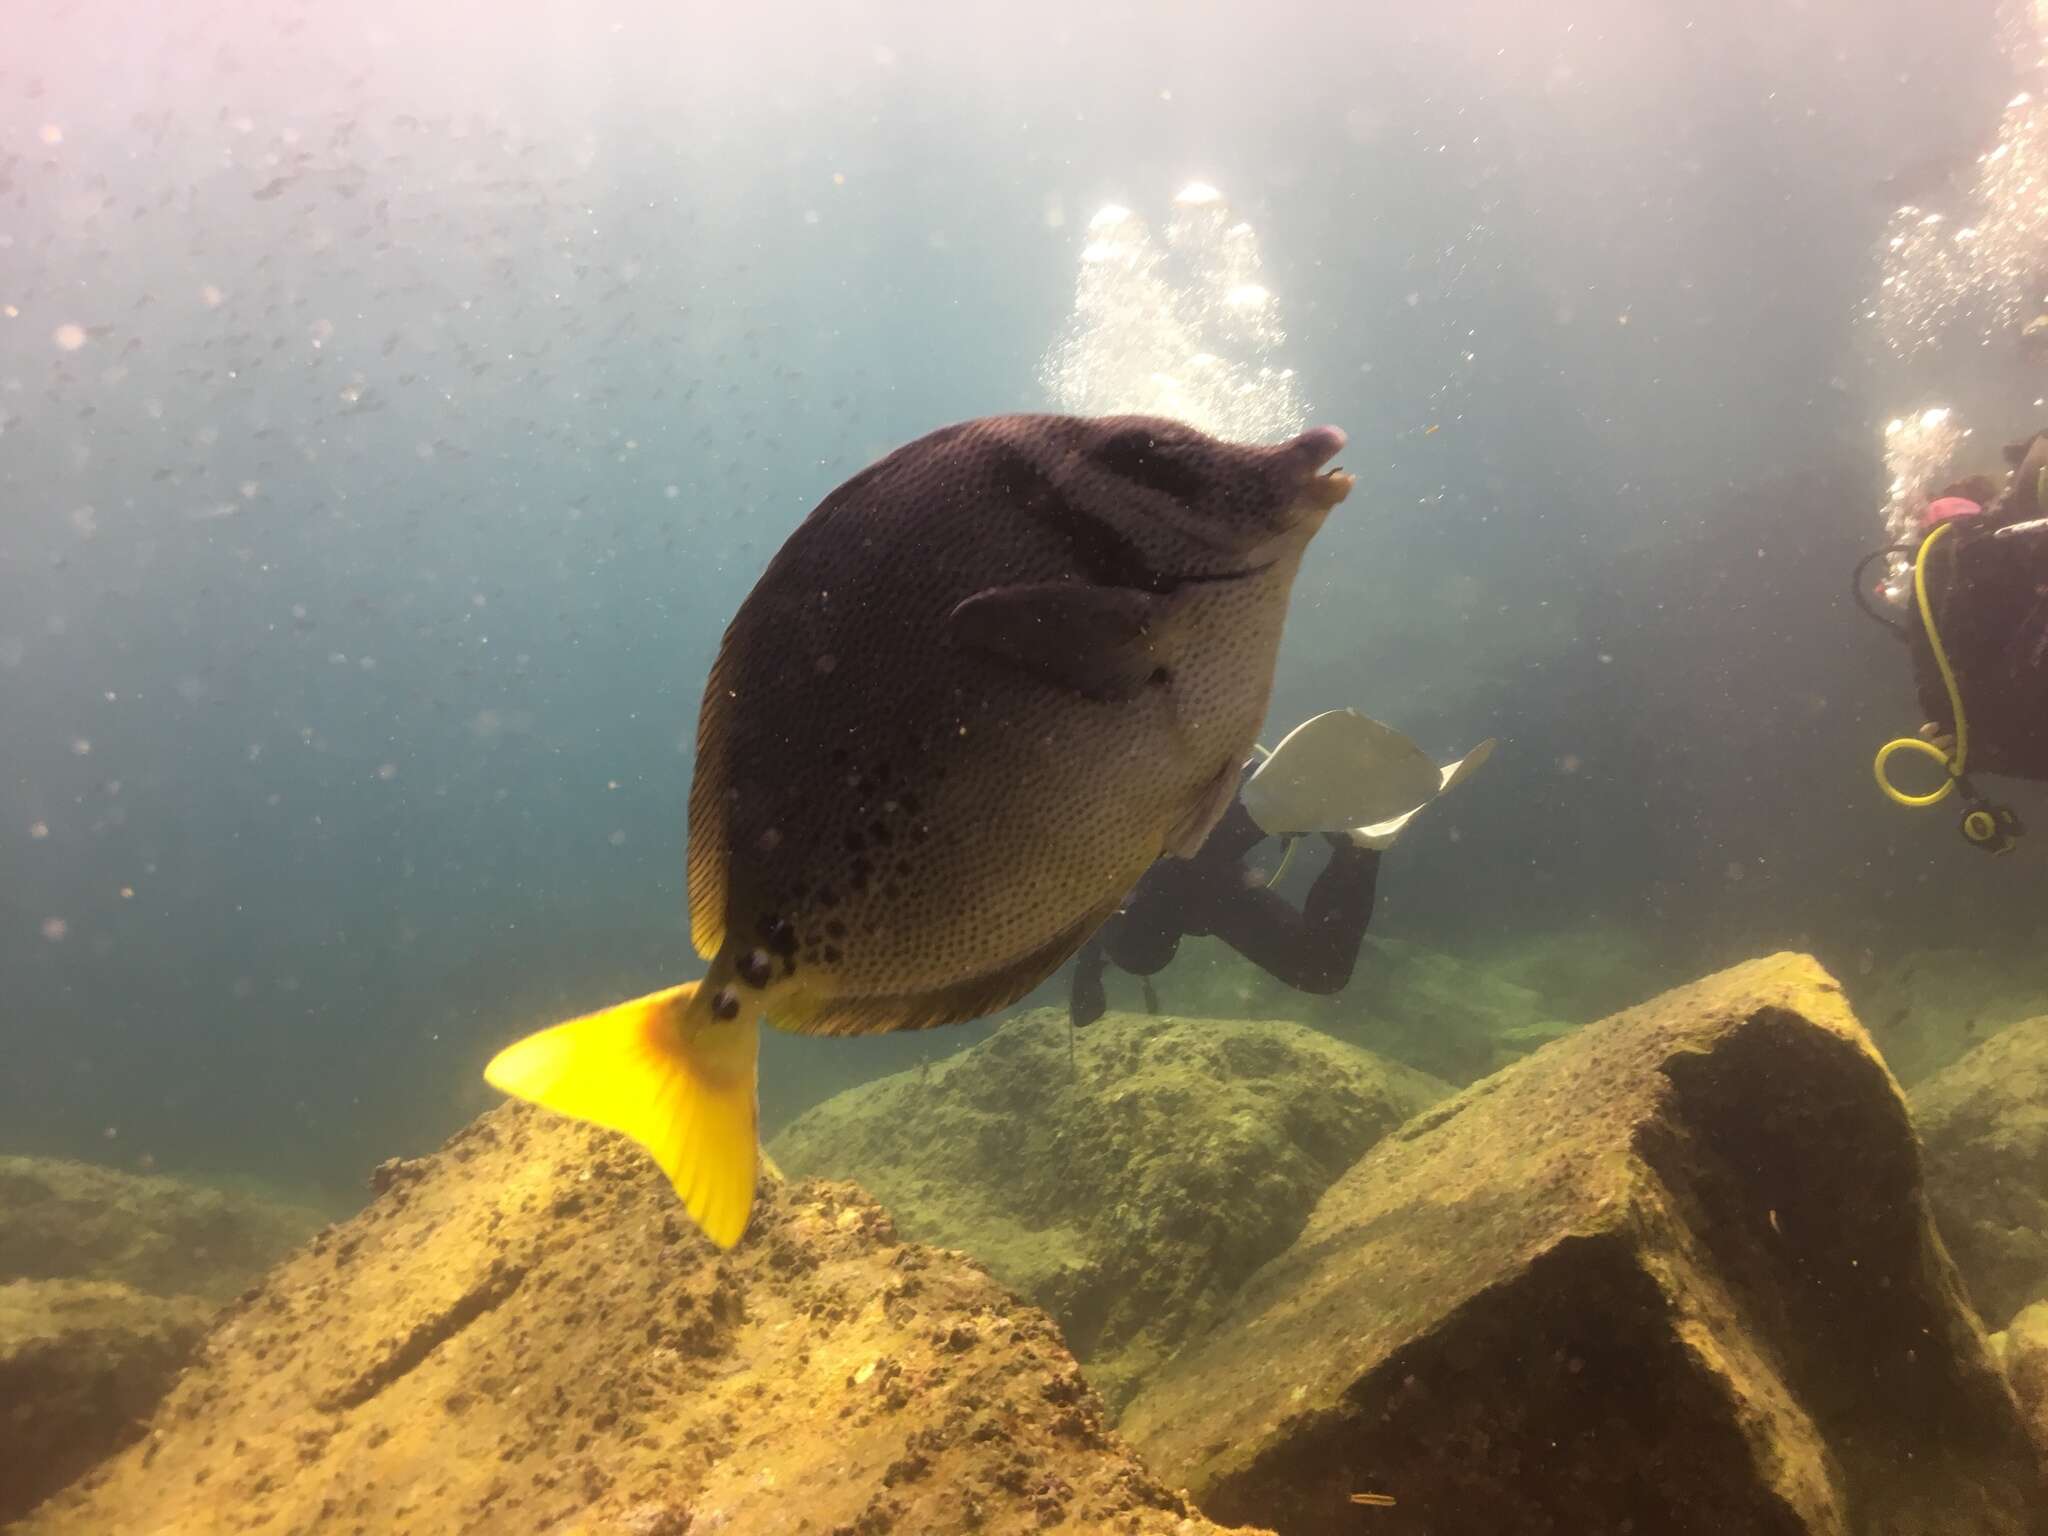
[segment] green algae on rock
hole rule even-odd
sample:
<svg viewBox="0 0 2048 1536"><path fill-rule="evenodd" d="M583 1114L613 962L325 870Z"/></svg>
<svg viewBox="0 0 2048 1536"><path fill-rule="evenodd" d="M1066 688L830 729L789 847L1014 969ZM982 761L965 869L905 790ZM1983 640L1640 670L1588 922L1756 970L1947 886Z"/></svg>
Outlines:
<svg viewBox="0 0 2048 1536"><path fill-rule="evenodd" d="M1214 939L1184 939L1175 965L1154 979L1155 992L1168 1012L1180 1017L1280 1020L1302 1023L1379 1056L1459 1086L1478 1079L1587 1021L1558 1011L1541 994L1484 962L1456 956L1409 941L1369 937L1363 942L1351 984L1334 996L1312 996L1291 989ZM1135 1000L1137 986L1127 979L1110 983Z"/></svg>
<svg viewBox="0 0 2048 1536"><path fill-rule="evenodd" d="M1989 1324L2001 1326L2026 1304L2048 1297L2048 1015L2008 1027L1915 1089L1911 1104L1926 1150L1928 1196L1937 1224L1979 1311Z"/></svg>
<svg viewBox="0 0 2048 1536"><path fill-rule="evenodd" d="M1098 1389L1114 1407L1192 1330L1220 1311L1243 1278L1293 1240L1320 1193L1380 1137L1449 1091L1446 1085L1295 1024L1109 1014L1070 1040L1065 1014L1041 1009L1008 1022L987 1041L941 1062L849 1090L802 1116L770 1143L770 1152L789 1173L854 1178L884 1201L908 1236L970 1253L1006 1283L1054 1314Z"/></svg>
<svg viewBox="0 0 2048 1536"><path fill-rule="evenodd" d="M193 1295L219 1303L230 1299L256 1275L319 1227L325 1218L305 1208L162 1175L144 1175L58 1158L0 1156L0 1280L70 1278L115 1281L155 1295Z"/></svg>
<svg viewBox="0 0 2048 1536"><path fill-rule="evenodd" d="M1284 1533L1329 1531L1354 1490L1393 1496L1372 1527L1386 1536L1642 1531L1664 1536L1909 1536L1934 1530L2020 1536L2048 1523L2041 1463L1928 1217L1916 1141L1899 1091L1831 979L1808 957L1784 955L1740 966L1588 1028L1425 1113L1378 1145L1326 1193L1298 1242L1249 1281L1228 1313L1159 1372L1125 1411L1123 1428L1165 1476L1188 1485L1216 1519L1254 1510Z"/></svg>
<svg viewBox="0 0 2048 1536"><path fill-rule="evenodd" d="M1934 1076L2012 1024L2048 1013L2048 957L2036 955L2023 964L2006 955L1994 960L1971 949L1949 948L1908 951L1850 984L1850 994L1873 1039L1895 1076L1910 1088Z"/></svg>
<svg viewBox="0 0 2048 1536"><path fill-rule="evenodd" d="M691 1228L659 1171L623 1138L514 1104L488 1113L435 1156L386 1166L376 1201L290 1256L224 1315L136 1444L30 1515L22 1536L146 1530L157 1536L215 1536L227 1509L244 1536L313 1531L626 1536L690 1532L981 1532L1004 1536L1054 1529L1132 1536L1218 1536L1216 1528L1148 1474L1113 1431L1050 1320L961 1258L900 1241L887 1214L851 1185L764 1183L752 1230L723 1256Z"/></svg>
<svg viewBox="0 0 2048 1536"><path fill-rule="evenodd" d="M68 1279L0 1282L0 1466L0 1524L23 1513L141 1433L141 1424L167 1389L205 1329L214 1309L200 1298L152 1296L118 1283Z"/></svg>

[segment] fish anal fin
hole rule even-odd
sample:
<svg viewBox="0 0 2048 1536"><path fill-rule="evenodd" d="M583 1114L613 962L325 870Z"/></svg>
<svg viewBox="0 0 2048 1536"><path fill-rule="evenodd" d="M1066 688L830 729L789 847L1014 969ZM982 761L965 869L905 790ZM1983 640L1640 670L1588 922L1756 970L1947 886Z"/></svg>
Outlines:
<svg viewBox="0 0 2048 1536"><path fill-rule="evenodd" d="M690 1006L699 985L693 981L554 1026L510 1045L487 1064L484 1077L496 1088L565 1115L623 1133L642 1145L666 1174L696 1225L720 1248L731 1248L745 1233L758 1175L757 1024L752 1018L712 1022Z"/></svg>
<svg viewBox="0 0 2048 1536"><path fill-rule="evenodd" d="M1137 696L1162 669L1153 645L1175 606L1172 597L1129 588L1062 582L990 588L960 602L948 617L947 632L953 643L1028 673L1049 685L1101 701L1123 701Z"/></svg>
<svg viewBox="0 0 2048 1536"><path fill-rule="evenodd" d="M1193 859L1236 798L1242 771L1234 762L1228 762L1206 786L1169 833L1164 853L1183 859Z"/></svg>
<svg viewBox="0 0 2048 1536"><path fill-rule="evenodd" d="M1121 905L1121 893L1092 910L1044 946L1004 966L941 991L919 994L840 995L819 1000L799 1018L784 1017L779 1010L770 1019L780 1028L806 1034L833 1036L863 1035L932 1028L979 1019L1020 999L1060 968Z"/></svg>

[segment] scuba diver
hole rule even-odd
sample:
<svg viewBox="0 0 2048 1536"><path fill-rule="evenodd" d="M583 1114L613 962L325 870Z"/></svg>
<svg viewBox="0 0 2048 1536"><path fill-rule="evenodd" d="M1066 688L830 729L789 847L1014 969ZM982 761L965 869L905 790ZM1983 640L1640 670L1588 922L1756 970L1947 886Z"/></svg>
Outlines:
<svg viewBox="0 0 2048 1536"><path fill-rule="evenodd" d="M1348 983L1374 908L1380 856L1418 812L1484 764L1496 744L1490 738L1457 761L1438 769L1409 738L1353 710L1319 714L1295 729L1270 753L1249 762L1237 798L1194 857L1159 859L1078 956L1068 1008L1074 1026L1091 1024L1105 1013L1104 969L1109 965L1141 977L1148 1011L1159 1011L1151 979L1173 959L1183 936L1216 936L1280 981L1307 994L1334 994ZM1274 890L1299 838L1318 832L1333 846L1329 861L1298 910ZM1287 839L1287 851L1270 880L1244 862L1247 855L1269 836Z"/></svg>
<svg viewBox="0 0 2048 1536"><path fill-rule="evenodd" d="M2048 430L2004 448L2011 470L2003 487L1986 475L1955 482L1929 501L1908 538L1865 557L1856 569L1855 594L1863 609L1895 631L1908 646L1925 723L1917 736L1897 738L1879 750L1874 767L1879 786L1892 801L1910 807L1933 806L1955 791L1964 808L1959 829L1968 843L1990 853L2008 853L2025 830L2013 810L1986 797L1970 777L1976 772L2048 782ZM1933 790L1917 793L1900 788L1890 777L1890 759L1901 752L1932 758L1947 775ZM1864 586L1864 571L1880 558L1889 562L1889 576L1876 587L1876 596L1905 618L1899 621L1872 604Z"/></svg>

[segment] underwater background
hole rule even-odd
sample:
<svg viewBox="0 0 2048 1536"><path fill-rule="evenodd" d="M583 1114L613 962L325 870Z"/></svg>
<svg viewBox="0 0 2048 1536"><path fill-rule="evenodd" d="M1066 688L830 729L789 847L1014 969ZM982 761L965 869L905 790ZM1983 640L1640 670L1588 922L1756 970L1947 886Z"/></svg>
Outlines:
<svg viewBox="0 0 2048 1536"><path fill-rule="evenodd" d="M2046 994L2040 849L1988 860L1955 837L1952 813L1900 811L1871 782L1872 750L1920 722L1903 655L1850 601L1850 567L1884 540L1886 421L1952 402L1991 446L2041 426L2041 368L1969 304L1879 314L1890 216L1928 166L1970 166L2033 71L2032 18L1974 3L1268 5L814 6L79 3L17 17L0 70L0 1146L360 1198L372 1164L429 1147L494 1100L479 1071L495 1048L539 1025L697 972L683 915L684 810L699 689L725 623L783 537L828 490L878 454L943 422L1051 405L1045 360L1070 328L1092 219L1112 203L1159 227L1189 182L1211 183L1252 229L1308 419L1343 426L1358 484L1298 581L1273 702L1274 733L1323 708L1357 706L1447 757L1497 735L1495 762L1388 855L1373 934L1486 960L1559 933L1651 954L1670 980L1773 947L1809 948L1853 984L1914 952L1960 948L1983 979ZM766 1130L848 1085L981 1039L986 1025L877 1040L769 1039L761 1081Z"/></svg>

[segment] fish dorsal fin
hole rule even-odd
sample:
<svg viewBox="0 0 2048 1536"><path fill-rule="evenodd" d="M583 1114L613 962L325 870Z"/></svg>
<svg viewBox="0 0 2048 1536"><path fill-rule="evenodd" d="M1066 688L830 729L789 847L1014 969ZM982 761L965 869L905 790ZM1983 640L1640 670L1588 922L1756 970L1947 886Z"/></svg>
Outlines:
<svg viewBox="0 0 2048 1536"><path fill-rule="evenodd" d="M1153 644L1174 606L1173 597L1129 588L1058 582L990 588L963 600L950 614L946 629L953 643L1031 674L1047 684L1096 700L1121 701L1137 696L1162 669Z"/></svg>
<svg viewBox="0 0 2048 1536"><path fill-rule="evenodd" d="M731 663L732 633L729 627L707 680L697 730L693 778L688 804L687 898L693 948L706 960L714 958L723 945L729 882L729 782L725 741L735 701L729 679L736 672Z"/></svg>

